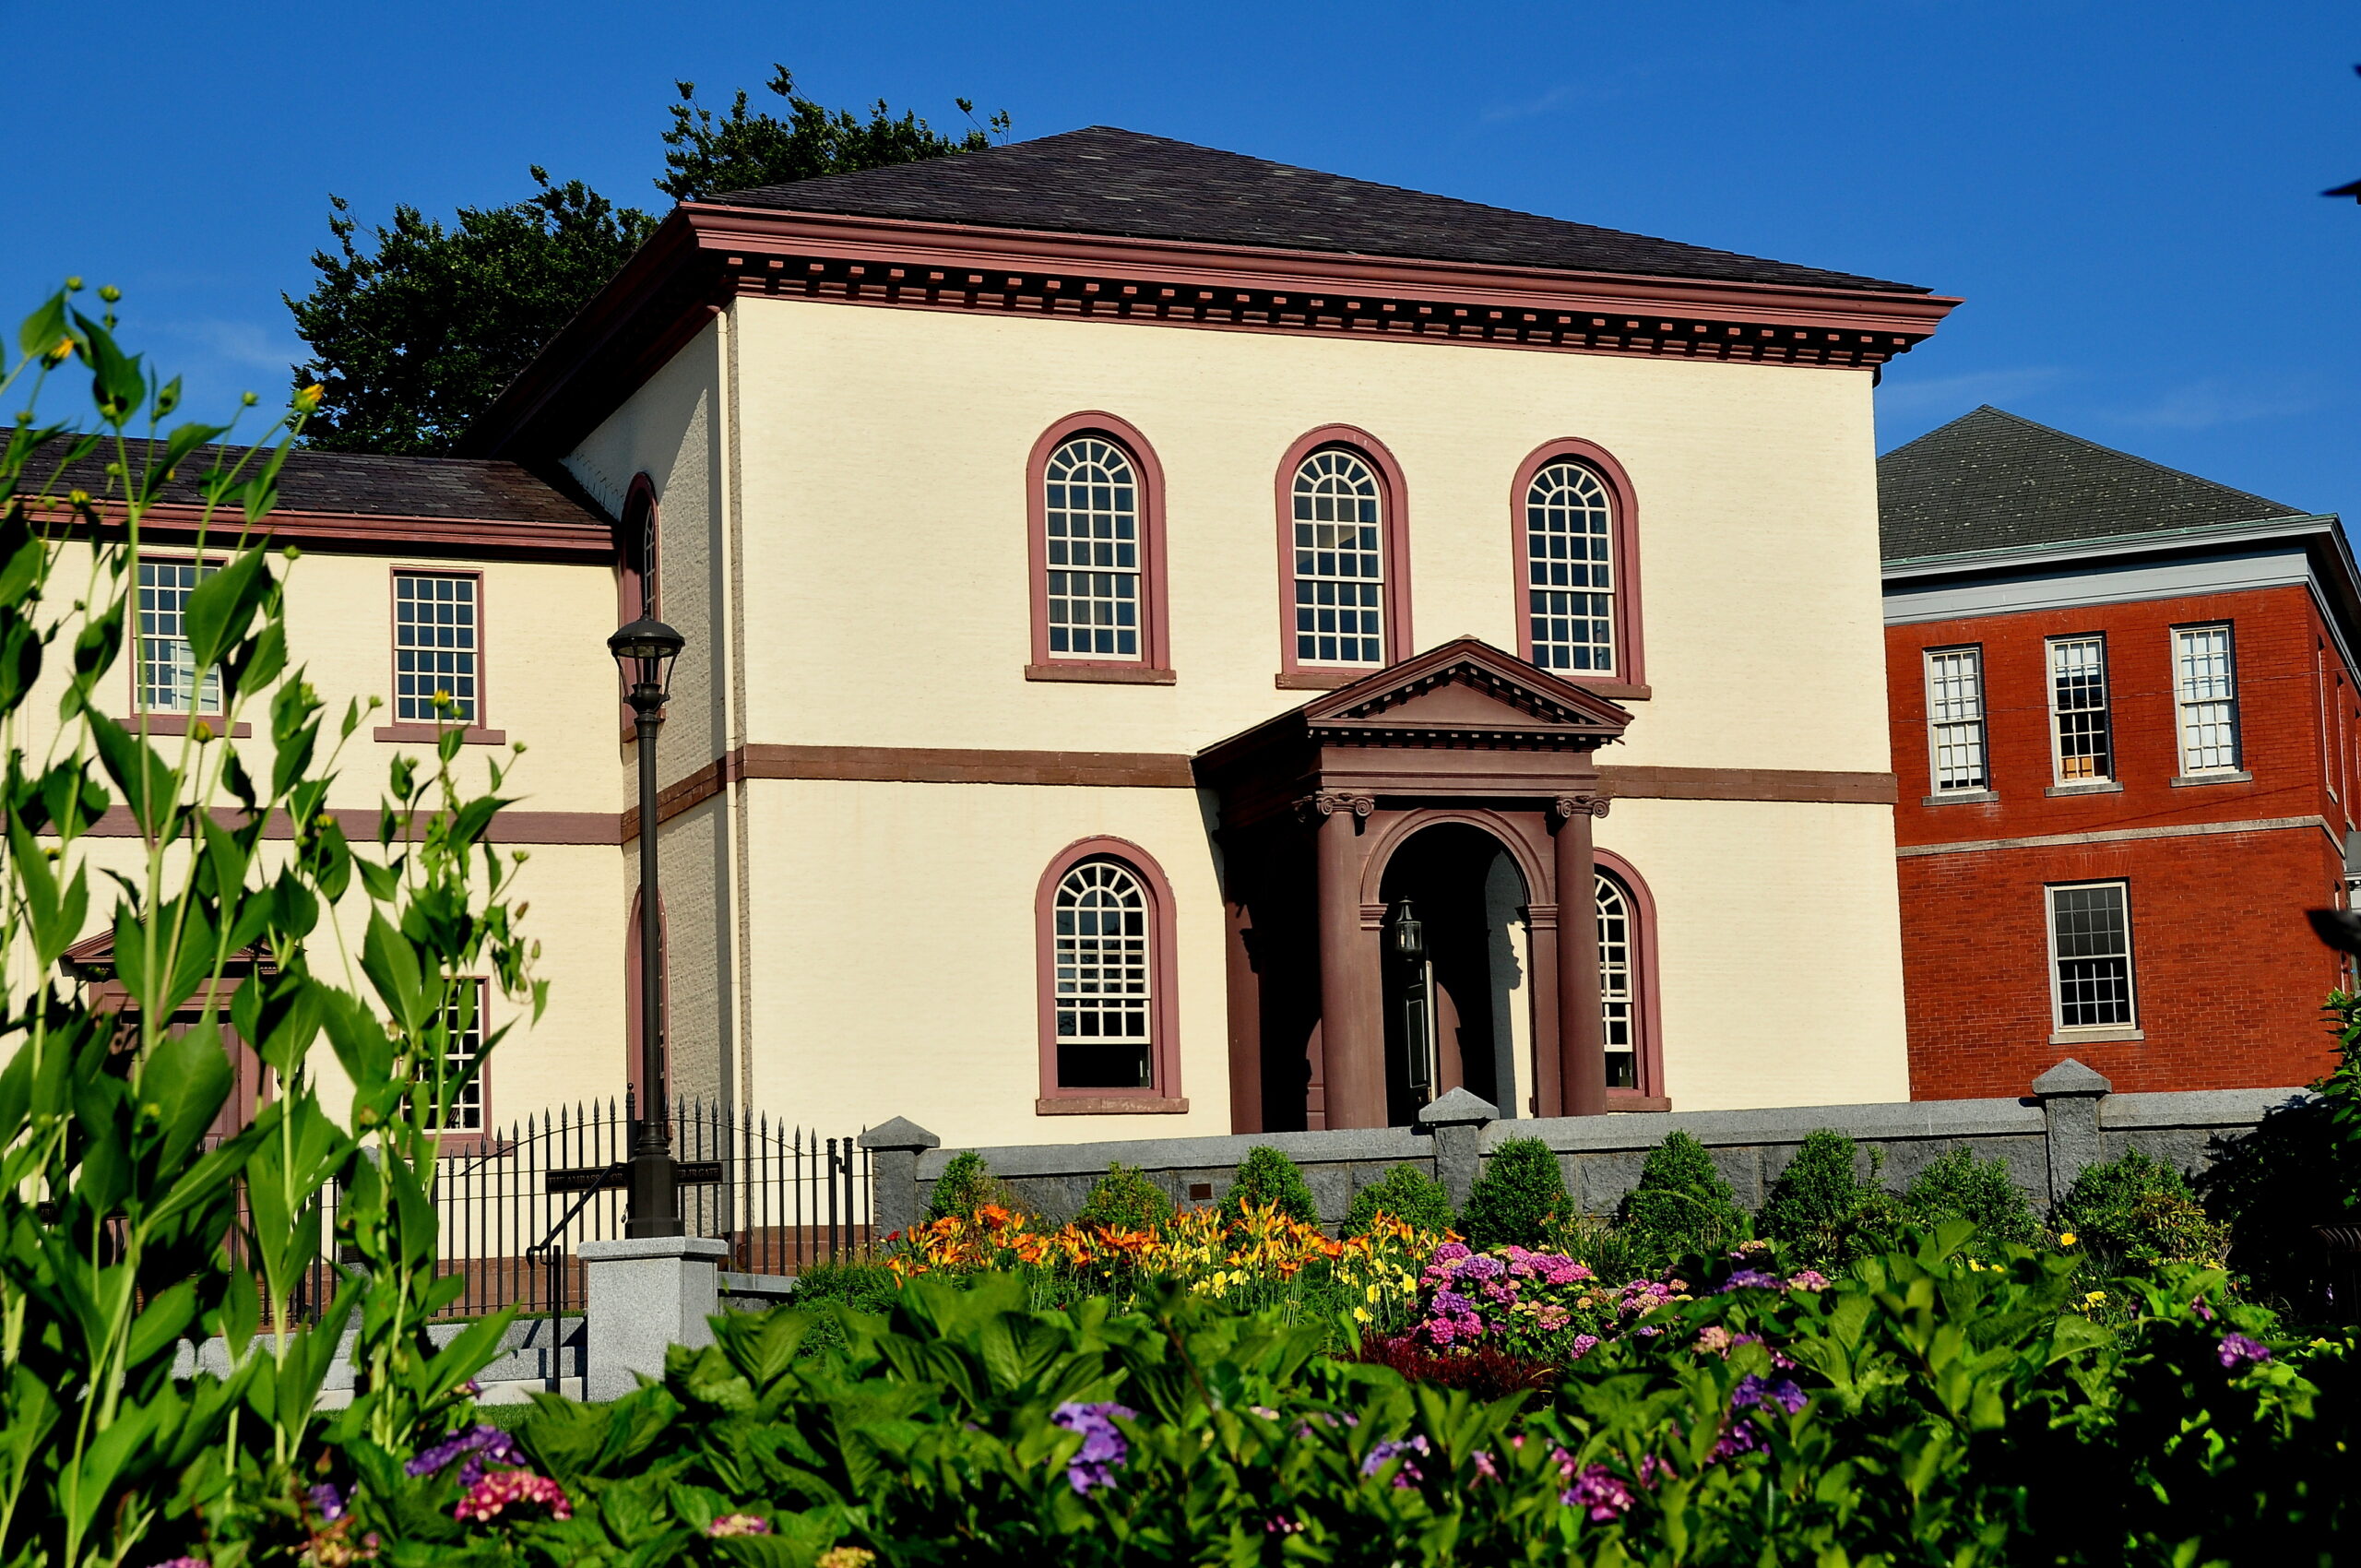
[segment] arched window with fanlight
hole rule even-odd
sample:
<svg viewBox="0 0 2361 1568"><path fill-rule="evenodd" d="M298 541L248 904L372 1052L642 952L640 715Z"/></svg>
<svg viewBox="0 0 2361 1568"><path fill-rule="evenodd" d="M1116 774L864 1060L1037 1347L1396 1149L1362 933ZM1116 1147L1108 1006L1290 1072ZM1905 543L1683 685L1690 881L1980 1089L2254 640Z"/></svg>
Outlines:
<svg viewBox="0 0 2361 1568"><path fill-rule="evenodd" d="M1656 1035L1656 991L1653 899L1634 870L1618 857L1599 850L1595 883L1600 1000L1608 1087L1611 1100L1655 1099L1663 1096L1661 1059Z"/></svg>
<svg viewBox="0 0 2361 1568"><path fill-rule="evenodd" d="M1088 413L1060 421L1037 441L1028 473L1033 617L1032 658L1026 670L1027 679L1164 683L1172 680L1166 631L1160 469L1143 435L1110 414Z"/></svg>
<svg viewBox="0 0 2361 1568"><path fill-rule="evenodd" d="M1637 540L1629 480L1612 457L1586 442L1562 441L1550 443L1529 457L1518 470L1513 500L1519 592L1519 651L1532 663L1571 678L1615 686L1618 695L1643 695L1637 596Z"/></svg>
<svg viewBox="0 0 2361 1568"><path fill-rule="evenodd" d="M1134 844L1096 838L1071 847L1053 861L1042 881L1038 913L1042 1001L1042 1112L1167 1111L1178 1098L1172 932L1169 889L1155 861Z"/></svg>
<svg viewBox="0 0 2361 1568"><path fill-rule="evenodd" d="M1363 432L1334 425L1312 433L1289 448L1279 475L1281 589L1284 624L1280 686L1335 686L1400 659L1409 648L1406 544L1401 473L1384 448Z"/></svg>

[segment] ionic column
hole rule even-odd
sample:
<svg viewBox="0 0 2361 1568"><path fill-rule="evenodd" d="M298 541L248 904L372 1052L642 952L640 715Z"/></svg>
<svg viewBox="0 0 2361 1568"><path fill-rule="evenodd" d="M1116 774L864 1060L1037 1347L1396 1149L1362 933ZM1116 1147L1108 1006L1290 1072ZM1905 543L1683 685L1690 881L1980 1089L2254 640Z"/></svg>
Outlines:
<svg viewBox="0 0 2361 1568"><path fill-rule="evenodd" d="M1556 904L1558 1036L1561 1115L1602 1115L1607 1110L1605 1047L1600 995L1592 818L1608 814L1608 801L1599 795L1570 795L1554 800L1550 814L1557 825L1553 842Z"/></svg>
<svg viewBox="0 0 2361 1568"><path fill-rule="evenodd" d="M1323 1072L1327 1128L1377 1127L1386 1124L1386 1106L1382 1038L1375 993L1376 945L1360 924L1359 895L1362 852L1356 828L1374 809L1372 797L1323 791L1298 802L1299 814L1315 826Z"/></svg>

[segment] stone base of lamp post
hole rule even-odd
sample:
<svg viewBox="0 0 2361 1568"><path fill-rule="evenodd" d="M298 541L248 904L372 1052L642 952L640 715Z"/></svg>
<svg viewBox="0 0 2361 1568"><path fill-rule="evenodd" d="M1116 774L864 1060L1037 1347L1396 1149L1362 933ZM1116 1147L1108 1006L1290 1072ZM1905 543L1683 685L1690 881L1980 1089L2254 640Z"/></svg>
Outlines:
<svg viewBox="0 0 2361 1568"><path fill-rule="evenodd" d="M575 1251L583 1265L587 1300L585 1331L587 1398L606 1401L632 1391L640 1373L660 1381L668 1348L677 1344L694 1348L714 1343L709 1319L719 1312L718 1272L730 1249L723 1241L692 1236L670 1236L583 1242Z"/></svg>

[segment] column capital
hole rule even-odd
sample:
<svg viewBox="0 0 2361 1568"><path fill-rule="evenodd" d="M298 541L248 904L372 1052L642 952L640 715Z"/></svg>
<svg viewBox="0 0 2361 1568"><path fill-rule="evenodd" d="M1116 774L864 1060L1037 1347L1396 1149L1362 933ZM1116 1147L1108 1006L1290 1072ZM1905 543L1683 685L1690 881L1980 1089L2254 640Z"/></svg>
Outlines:
<svg viewBox="0 0 2361 1568"><path fill-rule="evenodd" d="M1341 813L1348 813L1356 818L1366 819L1374 812L1375 801L1372 795L1336 791L1321 790L1299 798L1292 805L1299 820L1308 825Z"/></svg>
<svg viewBox="0 0 2361 1568"><path fill-rule="evenodd" d="M1609 813L1611 798L1603 792L1591 793L1572 793L1556 797L1551 802L1549 810L1552 819L1562 822L1582 814L1604 819Z"/></svg>

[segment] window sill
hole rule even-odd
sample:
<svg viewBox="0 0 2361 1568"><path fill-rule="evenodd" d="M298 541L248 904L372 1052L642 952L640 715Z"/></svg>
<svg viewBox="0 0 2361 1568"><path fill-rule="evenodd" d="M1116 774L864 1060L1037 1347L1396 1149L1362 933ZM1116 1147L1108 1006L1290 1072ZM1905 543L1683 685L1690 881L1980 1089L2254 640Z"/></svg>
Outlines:
<svg viewBox="0 0 2361 1568"><path fill-rule="evenodd" d="M1024 678L1030 682L1158 684L1176 684L1177 677L1175 671L1135 664L1048 663L1026 665Z"/></svg>
<svg viewBox="0 0 2361 1568"><path fill-rule="evenodd" d="M1934 807L1946 805L1996 803L2000 798L1996 790L1957 790L1922 797L1922 806Z"/></svg>
<svg viewBox="0 0 2361 1568"><path fill-rule="evenodd" d="M2045 796L2059 797L2116 792L2121 792L2124 787L2120 781L2109 779L2097 781L2054 785L2045 790Z"/></svg>
<svg viewBox="0 0 2361 1568"><path fill-rule="evenodd" d="M422 723L397 723L375 727L372 738L378 742L433 744L438 742L446 727ZM504 731L469 725L461 731L462 743L471 745L504 745L508 741Z"/></svg>
<svg viewBox="0 0 2361 1568"><path fill-rule="evenodd" d="M1609 1113L1629 1112L1668 1112L1673 1109L1668 1097L1645 1095L1633 1091L1620 1090L1610 1088L1608 1093L1608 1109Z"/></svg>
<svg viewBox="0 0 2361 1568"><path fill-rule="evenodd" d="M194 722L205 723L216 739L222 733L222 720L219 715L137 714L117 720L124 729L136 735L144 726L150 736L184 736ZM246 738L252 735L252 724L241 721L228 727L231 738Z"/></svg>
<svg viewBox="0 0 2361 1568"><path fill-rule="evenodd" d="M1333 690L1347 685L1377 671L1379 665L1349 670L1340 669L1306 669L1280 671L1275 677L1275 688L1282 690Z"/></svg>
<svg viewBox="0 0 2361 1568"><path fill-rule="evenodd" d="M1189 1111L1191 1102L1184 1098L1166 1098L1151 1095L1117 1095L1097 1096L1074 1095L1037 1099L1036 1115L1062 1115L1180 1114Z"/></svg>
<svg viewBox="0 0 2361 1568"><path fill-rule="evenodd" d="M2222 784L2252 782L2254 777L2250 771L2236 770L2178 776L2170 780L2173 788L2186 788Z"/></svg>
<svg viewBox="0 0 2361 1568"><path fill-rule="evenodd" d="M2141 1041L2144 1040L2144 1031L2137 1028L2102 1027L2059 1029L2051 1033L2048 1043L2055 1045L2088 1044Z"/></svg>

